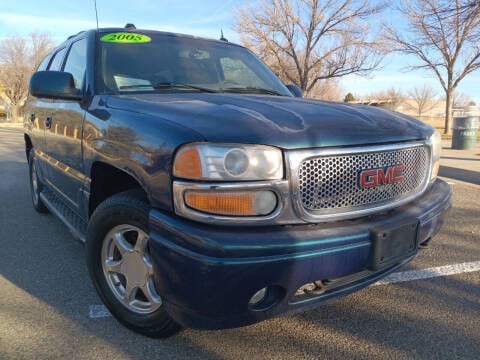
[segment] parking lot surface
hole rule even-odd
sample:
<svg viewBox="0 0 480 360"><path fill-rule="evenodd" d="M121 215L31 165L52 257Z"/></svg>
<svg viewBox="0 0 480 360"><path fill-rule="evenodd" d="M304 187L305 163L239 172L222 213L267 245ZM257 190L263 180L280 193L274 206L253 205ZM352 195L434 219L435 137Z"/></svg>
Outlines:
<svg viewBox="0 0 480 360"><path fill-rule="evenodd" d="M22 129L0 127L0 264L0 359L266 359L480 359L480 150L470 151L451 150L448 143L444 143L441 173L452 185L454 192L454 205L447 222L430 247L396 275L400 282L386 281L312 311L274 319L243 328L219 331L200 331L188 329L167 340L155 340L143 337L126 329L105 313L88 277L83 254L83 247L54 216L37 214L30 204L27 169L23 147Z"/></svg>

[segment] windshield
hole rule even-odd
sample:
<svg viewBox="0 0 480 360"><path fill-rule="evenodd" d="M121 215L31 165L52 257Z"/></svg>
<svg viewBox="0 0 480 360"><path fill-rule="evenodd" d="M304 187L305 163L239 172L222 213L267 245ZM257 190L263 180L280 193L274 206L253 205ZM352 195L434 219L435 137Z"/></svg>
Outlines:
<svg viewBox="0 0 480 360"><path fill-rule="evenodd" d="M98 47L96 63L96 93L122 94L136 92L215 92L246 93L291 96L290 92L270 70L247 49L231 44L201 39L197 39L166 34L144 33L103 33L98 35Z"/></svg>

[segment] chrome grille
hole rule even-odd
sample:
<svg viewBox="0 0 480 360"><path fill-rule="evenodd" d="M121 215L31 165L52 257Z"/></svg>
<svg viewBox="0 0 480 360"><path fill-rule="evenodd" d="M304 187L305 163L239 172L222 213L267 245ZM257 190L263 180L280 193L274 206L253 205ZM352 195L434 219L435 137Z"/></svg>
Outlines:
<svg viewBox="0 0 480 360"><path fill-rule="evenodd" d="M416 146L385 151L322 155L307 159L301 162L298 168L297 179L297 194L302 206L306 211L317 215L333 213L342 213L380 206L390 203L395 203L419 193L424 189L428 179L430 159L428 146ZM365 188L360 186L359 175L361 171L371 169L383 169L398 165L405 165L404 180L400 182L393 182L388 184Z"/></svg>

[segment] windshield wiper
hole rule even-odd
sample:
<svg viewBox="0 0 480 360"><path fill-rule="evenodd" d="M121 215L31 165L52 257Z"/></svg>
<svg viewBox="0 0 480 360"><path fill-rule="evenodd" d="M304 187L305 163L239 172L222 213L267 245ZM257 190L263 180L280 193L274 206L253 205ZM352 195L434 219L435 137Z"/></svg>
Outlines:
<svg viewBox="0 0 480 360"><path fill-rule="evenodd" d="M282 94L276 91L264 88L250 87L233 87L231 88L223 88L219 90L226 92L239 93L248 93L265 94L281 96L285 96Z"/></svg>
<svg viewBox="0 0 480 360"><path fill-rule="evenodd" d="M162 82L154 85L150 84L141 84L129 85L119 86L120 91L124 89L147 88L159 90L157 89L179 88L188 89L211 93L216 93L219 91L212 89L200 87L194 85L169 82Z"/></svg>
<svg viewBox="0 0 480 360"><path fill-rule="evenodd" d="M133 85L125 85L117 87L121 90L126 89L144 88L155 88L152 85L148 84L137 84Z"/></svg>
<svg viewBox="0 0 480 360"><path fill-rule="evenodd" d="M198 86L188 84L184 84L171 82L161 82L152 86L155 89L176 88L191 89L209 93L217 93L218 91L213 89L200 87Z"/></svg>

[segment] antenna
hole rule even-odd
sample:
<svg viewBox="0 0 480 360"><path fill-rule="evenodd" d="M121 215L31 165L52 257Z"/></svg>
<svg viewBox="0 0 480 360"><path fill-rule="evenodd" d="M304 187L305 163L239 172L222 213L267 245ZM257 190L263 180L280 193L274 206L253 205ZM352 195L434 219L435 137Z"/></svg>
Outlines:
<svg viewBox="0 0 480 360"><path fill-rule="evenodd" d="M221 36L220 41L228 42L228 40L224 37L223 33L223 29L221 29Z"/></svg>
<svg viewBox="0 0 480 360"><path fill-rule="evenodd" d="M94 4L96 19L96 23L97 29L99 28L98 17L97 5L96 0L94 0Z"/></svg>

